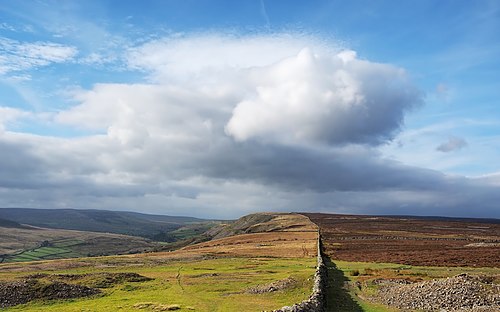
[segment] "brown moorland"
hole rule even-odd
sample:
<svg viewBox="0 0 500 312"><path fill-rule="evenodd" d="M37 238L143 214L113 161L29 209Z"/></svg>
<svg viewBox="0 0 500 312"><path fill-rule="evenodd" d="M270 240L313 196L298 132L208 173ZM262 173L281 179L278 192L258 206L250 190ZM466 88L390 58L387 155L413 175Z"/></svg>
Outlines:
<svg viewBox="0 0 500 312"><path fill-rule="evenodd" d="M320 227L324 250L332 260L338 260L360 262L398 263L411 265L430 266L500 267L500 220L489 220L429 218L342 215L313 213L306 213L305 215Z"/></svg>

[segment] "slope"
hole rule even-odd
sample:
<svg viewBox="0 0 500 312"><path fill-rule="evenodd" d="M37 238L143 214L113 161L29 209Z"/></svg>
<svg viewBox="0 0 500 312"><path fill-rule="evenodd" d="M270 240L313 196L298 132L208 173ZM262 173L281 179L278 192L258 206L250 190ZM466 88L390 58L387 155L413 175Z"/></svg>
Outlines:
<svg viewBox="0 0 500 312"><path fill-rule="evenodd" d="M161 252L131 255L32 262L0 264L0 291L3 287L6 293L11 293L20 285L67 288L90 287L101 294L94 296L52 301L48 298L39 297L19 306L16 302L5 303L9 311L82 311L82 307L92 311L160 311L164 310L197 311L252 311L273 310L305 299L310 295L316 262L317 227L313 224L298 227L296 231L278 230L277 223L282 222L289 225L294 219L304 223L309 220L304 216L275 214L272 219L259 223L262 218L254 216L254 222L245 222L252 228L267 228L271 232L256 232L218 239L171 252ZM120 277L141 277L140 279L128 280Z"/></svg>
<svg viewBox="0 0 500 312"><path fill-rule="evenodd" d="M179 217L159 215L150 215L132 212L97 210L57 209L6 208L0 208L0 218L4 218L19 223L48 228L112 233L139 236L150 238L156 236L160 237L165 234L178 229L187 224L207 222L205 220L188 217Z"/></svg>
<svg viewBox="0 0 500 312"><path fill-rule="evenodd" d="M0 262L34 261L39 260L71 258L86 256L111 255L149 251L155 248L157 244L140 237L136 237L117 234L102 233L82 231L40 228L27 226L11 227L0 226Z"/></svg>

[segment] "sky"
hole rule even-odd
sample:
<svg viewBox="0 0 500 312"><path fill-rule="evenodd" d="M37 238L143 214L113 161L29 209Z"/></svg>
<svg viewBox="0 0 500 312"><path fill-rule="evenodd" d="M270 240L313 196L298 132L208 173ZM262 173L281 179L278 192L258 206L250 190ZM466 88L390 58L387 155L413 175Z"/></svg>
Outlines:
<svg viewBox="0 0 500 312"><path fill-rule="evenodd" d="M494 0L348 1L230 0L98 1L5 1L0 1L0 207L77 208L120 210L211 218L234 218L257 211L307 211L352 214L384 214L500 218L500 2Z"/></svg>

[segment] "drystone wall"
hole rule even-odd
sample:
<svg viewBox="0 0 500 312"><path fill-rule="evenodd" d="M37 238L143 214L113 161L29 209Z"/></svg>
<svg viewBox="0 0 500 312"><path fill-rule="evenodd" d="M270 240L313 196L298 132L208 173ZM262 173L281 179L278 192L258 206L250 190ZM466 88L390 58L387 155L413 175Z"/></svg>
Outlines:
<svg viewBox="0 0 500 312"><path fill-rule="evenodd" d="M313 291L311 295L308 299L296 304L292 306L286 306L272 312L325 312L325 303L326 291L328 276L327 268L324 262L321 245L321 238L318 234L318 240L317 265L314 280Z"/></svg>

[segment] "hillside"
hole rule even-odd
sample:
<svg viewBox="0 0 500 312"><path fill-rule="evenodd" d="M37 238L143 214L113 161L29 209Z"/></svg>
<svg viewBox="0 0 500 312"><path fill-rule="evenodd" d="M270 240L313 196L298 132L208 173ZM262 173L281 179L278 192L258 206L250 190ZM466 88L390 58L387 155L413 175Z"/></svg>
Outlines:
<svg viewBox="0 0 500 312"><path fill-rule="evenodd" d="M292 213L256 213L244 216L233 222L221 224L205 233L213 239L217 239L242 234L270 232L289 232L296 231L305 232L309 231L316 232L317 230L316 226L303 216Z"/></svg>
<svg viewBox="0 0 500 312"><path fill-rule="evenodd" d="M191 250L195 253L203 252L219 252L221 244L224 250L236 254L248 251L245 245L251 241L258 242L266 242L261 247L267 248L250 248L254 252L260 253L265 249L271 249L275 246L279 246L279 253L291 248L290 253L304 252L301 244L288 244L286 237L293 237L278 232L300 231L300 242L305 239L314 240L317 229L308 219L300 215L290 214L261 213L242 217L234 222L223 223L205 222L190 222L198 219L179 217L158 216L160 221L156 220L156 216L125 212L112 213L108 212L63 210L62 216L75 218L80 215L79 227L95 228L95 225L89 226L85 224L100 217L96 222L103 223L103 217L109 217L111 227L116 226L120 220L125 221L129 224L137 224L139 219L141 225L149 224L153 227L167 220L175 220L179 222L188 222L170 231L154 235L152 238L172 242L159 244L140 237L135 237L118 234L103 233L88 231L69 230L44 228L21 224L13 221L1 219L7 227L0 226L0 262L32 261L36 260L72 258L86 256L93 256L135 253L149 251L170 251L186 247L185 250ZM3 210L12 216L33 223L33 215L27 218L27 213L34 210L14 211ZM55 221L47 222L47 215L53 215L55 210L45 211L36 211L36 215L45 216L38 224L49 223L53 225ZM251 236L246 236L245 244L239 243L238 234L255 234ZM277 244L271 242L278 238L284 242ZM210 242L194 245L192 248L188 246L209 240ZM69 220L65 219L62 225L68 225ZM307 254L315 252L307 250ZM220 238L227 238L221 242Z"/></svg>
<svg viewBox="0 0 500 312"><path fill-rule="evenodd" d="M273 214L272 218L255 216L242 222L254 229L261 228L262 232L256 232L217 239L170 252L159 252L118 256L69 259L54 261L41 261L26 263L0 263L0 300L0 308L6 308L10 311L82 311L82 307L92 311L166 311L170 310L191 311L269 311L307 299L311 291L316 263L317 241L317 228L304 216L288 214ZM300 222L294 231L285 231L293 222ZM276 225L281 222L286 226L280 231Z"/></svg>
<svg viewBox="0 0 500 312"><path fill-rule="evenodd" d="M0 226L0 262L32 261L36 260L57 259L81 257L133 253L148 251L157 248L158 244L150 241L144 238L117 234L70 230L52 229L40 228L29 226L8 227Z"/></svg>
<svg viewBox="0 0 500 312"><path fill-rule="evenodd" d="M128 255L0 264L0 298L4 294L3 306L13 311L81 311L82 305L93 311L158 311L174 309L189 311L268 311L306 299L311 290L317 252L318 228L321 232L329 282L326 294L326 311L373 311L388 312L397 310L399 304L411 311L413 306L444 308L453 302L453 307L467 311L467 302L459 298L473 298L482 311L498 311L498 301L494 301L495 289L499 289L498 248L499 227L497 223L420 218L313 214L304 215L291 213L258 213L212 228L208 232L214 239L171 251L140 253ZM44 288L55 289L62 297L46 296ZM427 298L421 288L437 297ZM20 233L26 229L8 228ZM391 300L395 296L399 296L398 303ZM470 292L492 290L481 294ZM455 267L460 262L467 266ZM47 247L49 251L60 246ZM43 231L34 227L33 231Z"/></svg>
<svg viewBox="0 0 500 312"><path fill-rule="evenodd" d="M42 209L20 208L0 208L0 218L6 219L21 224L25 224L47 228L74 230L111 233L138 236L149 238L161 238L157 240L176 240L172 238L167 234L179 229L185 225L208 222L205 220L196 218L158 215L151 215L132 212L97 210L61 209Z"/></svg>
<svg viewBox="0 0 500 312"><path fill-rule="evenodd" d="M20 223L5 219L0 218L0 227L17 228L22 228L25 227L21 224Z"/></svg>

